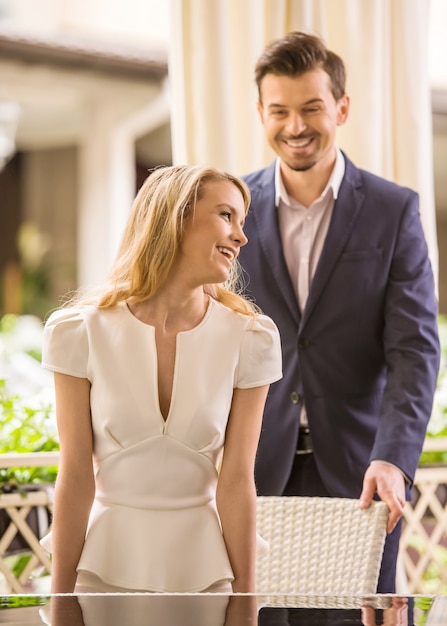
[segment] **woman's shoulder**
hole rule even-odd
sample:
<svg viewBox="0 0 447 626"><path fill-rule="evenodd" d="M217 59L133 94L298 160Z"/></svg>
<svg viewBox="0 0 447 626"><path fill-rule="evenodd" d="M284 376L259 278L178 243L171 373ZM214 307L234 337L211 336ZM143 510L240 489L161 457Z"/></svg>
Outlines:
<svg viewBox="0 0 447 626"><path fill-rule="evenodd" d="M239 326L245 330L255 332L265 332L277 334L278 330L276 325L270 317L262 313L244 314L230 308L222 303L215 300L212 301L216 317L220 317L222 320L226 318L229 322Z"/></svg>
<svg viewBox="0 0 447 626"><path fill-rule="evenodd" d="M89 350L89 334L87 326L88 315L95 312L88 310L92 307L67 307L53 311L46 323L44 328L42 350L42 366L46 369L83 378L88 378L87 369Z"/></svg>
<svg viewBox="0 0 447 626"><path fill-rule="evenodd" d="M252 318L246 328L241 345L238 372L235 386L239 388L249 388L266 384L270 384L280 379L282 375L281 343L278 328L271 318L263 314L259 314Z"/></svg>
<svg viewBox="0 0 447 626"><path fill-rule="evenodd" d="M123 314L124 309L122 302L110 307L100 307L95 304L90 304L63 307L53 311L48 318L44 327L44 338L49 339L60 338L65 340L70 338L96 336L102 332L107 332L118 324L124 323L126 318Z"/></svg>
<svg viewBox="0 0 447 626"><path fill-rule="evenodd" d="M81 325L93 315L97 312L97 307L92 305L81 305L83 306L64 307L54 310L49 316L45 324L45 329L50 330L56 327L60 327L64 328L71 326Z"/></svg>

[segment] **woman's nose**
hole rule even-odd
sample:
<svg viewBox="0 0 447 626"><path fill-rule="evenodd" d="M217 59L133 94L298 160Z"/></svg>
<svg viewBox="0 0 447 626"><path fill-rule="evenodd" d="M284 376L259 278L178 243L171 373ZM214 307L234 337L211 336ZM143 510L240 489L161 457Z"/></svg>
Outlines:
<svg viewBox="0 0 447 626"><path fill-rule="evenodd" d="M242 227L237 227L236 231L234 234L234 241L240 244L241 247L245 245L248 241L248 239L244 232Z"/></svg>

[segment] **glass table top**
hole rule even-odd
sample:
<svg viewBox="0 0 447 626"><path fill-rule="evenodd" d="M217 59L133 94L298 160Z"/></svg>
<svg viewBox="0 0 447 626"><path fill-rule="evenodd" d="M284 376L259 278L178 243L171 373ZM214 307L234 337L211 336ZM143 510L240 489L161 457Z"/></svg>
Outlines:
<svg viewBox="0 0 447 626"><path fill-rule="evenodd" d="M44 624L55 626L353 626L447 626L447 596L415 596L379 595L359 597L343 596L323 596L273 595L269 596L212 594L89 594L52 596L44 595L10 595L0 596L0 624L12 626L40 626Z"/></svg>

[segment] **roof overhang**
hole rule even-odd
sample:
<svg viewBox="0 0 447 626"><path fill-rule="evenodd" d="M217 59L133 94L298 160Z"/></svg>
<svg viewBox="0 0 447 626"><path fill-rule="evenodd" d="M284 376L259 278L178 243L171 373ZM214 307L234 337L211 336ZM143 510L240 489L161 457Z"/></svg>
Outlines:
<svg viewBox="0 0 447 626"><path fill-rule="evenodd" d="M7 31L0 29L0 59L5 60L16 60L32 64L48 64L76 69L92 70L110 74L143 79L160 80L167 76L168 71L167 52L163 50L128 46L103 44L82 38L70 36L63 37L36 37Z"/></svg>

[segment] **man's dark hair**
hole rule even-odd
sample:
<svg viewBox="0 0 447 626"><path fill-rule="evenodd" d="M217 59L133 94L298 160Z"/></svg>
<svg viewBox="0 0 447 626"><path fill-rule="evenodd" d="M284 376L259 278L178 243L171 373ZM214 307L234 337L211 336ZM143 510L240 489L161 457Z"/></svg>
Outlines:
<svg viewBox="0 0 447 626"><path fill-rule="evenodd" d="M331 90L336 102L345 94L346 71L343 61L337 54L327 49L320 37L301 32L293 31L278 39L272 41L264 50L255 67L255 79L258 90L259 98L261 102L261 84L264 77L268 74L273 74L279 76L297 77L308 71L321 68L330 76L332 86Z"/></svg>

